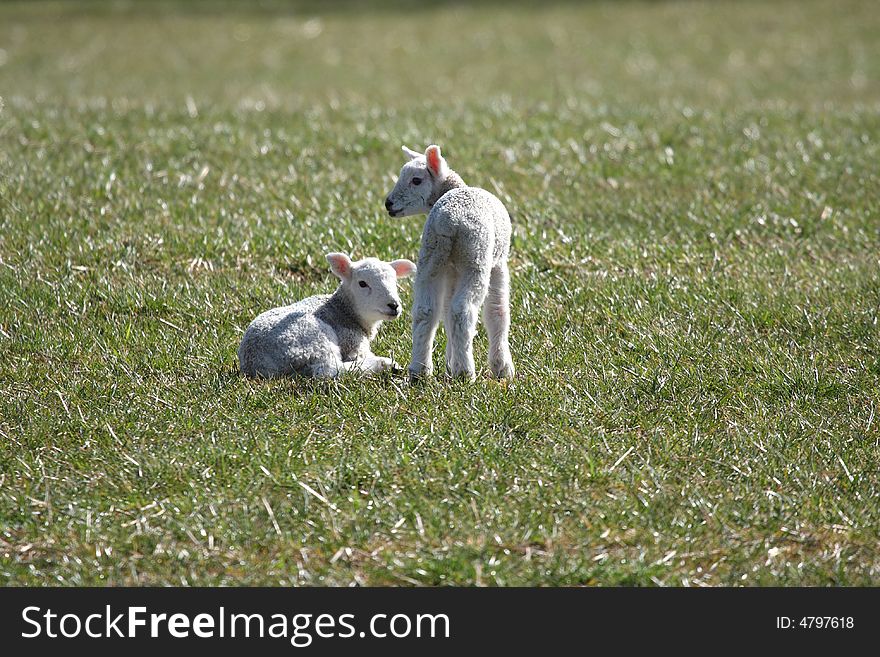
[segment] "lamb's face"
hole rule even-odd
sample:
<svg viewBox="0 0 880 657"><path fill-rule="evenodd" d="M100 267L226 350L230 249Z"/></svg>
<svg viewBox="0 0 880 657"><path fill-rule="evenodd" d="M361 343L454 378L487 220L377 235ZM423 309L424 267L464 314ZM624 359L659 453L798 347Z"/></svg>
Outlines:
<svg viewBox="0 0 880 657"><path fill-rule="evenodd" d="M430 145L423 155L404 146L403 149L409 160L402 168L395 187L386 198L385 206L390 215L395 217L426 213L430 211L432 198L436 199L434 192L443 184L449 171L446 161L442 156L438 146Z"/></svg>
<svg viewBox="0 0 880 657"><path fill-rule="evenodd" d="M396 319L402 312L400 299L397 289L397 277L393 268L387 263L372 258L353 263L351 279L347 284L350 288L351 294L358 316L370 322Z"/></svg>
<svg viewBox="0 0 880 657"><path fill-rule="evenodd" d="M389 214L394 217L407 216L426 213L431 209L428 202L433 190L433 179L428 170L425 156L420 156L406 163L402 168L396 184L385 200L385 206Z"/></svg>
<svg viewBox="0 0 880 657"><path fill-rule="evenodd" d="M417 267L410 261L405 259L386 262L373 258L352 262L345 254L333 253L327 255L333 273L340 278L352 301L355 313L367 323L371 323L396 319L403 311L397 288L397 279L409 276L415 273Z"/></svg>

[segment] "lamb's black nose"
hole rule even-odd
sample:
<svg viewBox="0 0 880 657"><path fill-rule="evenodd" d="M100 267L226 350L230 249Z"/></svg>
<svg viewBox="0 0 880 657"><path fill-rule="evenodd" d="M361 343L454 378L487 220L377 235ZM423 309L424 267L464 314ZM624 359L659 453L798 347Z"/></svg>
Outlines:
<svg viewBox="0 0 880 657"><path fill-rule="evenodd" d="M386 198L385 203L386 210L390 211L393 204L390 198Z"/></svg>
<svg viewBox="0 0 880 657"><path fill-rule="evenodd" d="M397 302L392 301L387 304L390 310L394 312L397 312L399 305Z"/></svg>

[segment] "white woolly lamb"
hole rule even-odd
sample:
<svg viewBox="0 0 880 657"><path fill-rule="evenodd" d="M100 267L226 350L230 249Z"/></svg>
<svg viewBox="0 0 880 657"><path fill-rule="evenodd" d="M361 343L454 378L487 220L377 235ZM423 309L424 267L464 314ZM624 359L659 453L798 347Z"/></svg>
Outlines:
<svg viewBox="0 0 880 657"><path fill-rule="evenodd" d="M446 367L449 375L475 379L475 368L472 345L481 306L489 340L489 362L492 375L498 378L514 378L515 371L510 353L508 336L510 323L508 258L510 246L511 226L509 215L501 201L486 190L467 186L458 174L450 170L437 145L430 145L424 155L403 146L410 160L402 167L397 183L386 199L385 206L391 217L429 213L423 231L414 290L412 363L408 367L413 379L433 373L432 355L434 339L439 322L443 319L447 334Z"/></svg>
<svg viewBox="0 0 880 657"><path fill-rule="evenodd" d="M313 296L289 306L276 308L263 313L252 322L246 331L238 351L240 369L247 376L268 378L298 374L312 377L333 378L347 371L380 372L397 366L391 359L373 355L369 343L375 336L382 321L399 317L402 311L397 289L397 278L411 276L417 269L411 261L403 259L388 263L374 258L367 258L353 263L346 254L332 252L326 256L332 271L342 281L334 294Z"/></svg>

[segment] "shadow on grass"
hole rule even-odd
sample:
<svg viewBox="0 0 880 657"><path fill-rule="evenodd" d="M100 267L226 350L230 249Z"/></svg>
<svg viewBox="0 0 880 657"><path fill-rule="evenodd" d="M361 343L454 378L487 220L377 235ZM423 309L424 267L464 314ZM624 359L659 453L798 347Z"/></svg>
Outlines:
<svg viewBox="0 0 880 657"><path fill-rule="evenodd" d="M318 378L296 374L267 379L247 376L241 373L237 364L225 364L216 371L216 380L220 387L234 386L244 383L251 390L272 390L281 393L320 393L327 394L343 392L354 386L361 387L381 385L386 388L393 388L402 393L411 386L407 379L407 375L404 369L370 375L346 374L336 379ZM419 383L418 386L431 385Z"/></svg>

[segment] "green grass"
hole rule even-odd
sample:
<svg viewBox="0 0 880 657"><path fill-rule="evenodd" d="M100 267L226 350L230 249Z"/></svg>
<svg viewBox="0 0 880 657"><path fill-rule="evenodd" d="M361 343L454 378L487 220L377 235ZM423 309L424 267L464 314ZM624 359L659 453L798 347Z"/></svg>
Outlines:
<svg viewBox="0 0 880 657"><path fill-rule="evenodd" d="M370 11L341 6L180 3L3 3L0 7L0 468L0 584L108 584L859 585L880 583L880 176L880 15L873 1L837 2L599 2L584 4L395 5ZM473 385L441 380L411 389L402 379L254 382L237 376L235 350L246 325L259 311L334 287L322 255L330 249L388 258L416 256L423 218L390 219L381 204L401 163L400 143L419 148L435 141L466 181L498 193L513 214L513 350L520 377L508 386L483 376ZM383 327L374 350L406 363L410 344L407 319ZM486 342L481 331L475 350L485 364Z"/></svg>

